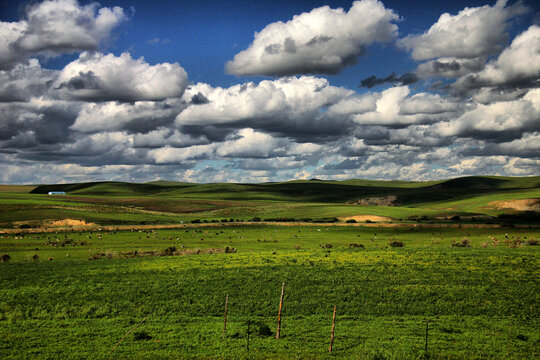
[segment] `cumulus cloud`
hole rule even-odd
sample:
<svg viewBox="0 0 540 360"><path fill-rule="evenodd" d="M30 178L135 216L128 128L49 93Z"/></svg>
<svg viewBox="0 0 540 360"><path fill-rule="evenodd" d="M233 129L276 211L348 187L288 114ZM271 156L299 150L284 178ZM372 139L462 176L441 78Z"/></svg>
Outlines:
<svg viewBox="0 0 540 360"><path fill-rule="evenodd" d="M257 132L250 128L246 128L239 131L230 139L220 144L217 149L217 155L224 157L259 158L257 157L265 158L270 156L271 154L279 151L280 141L265 133Z"/></svg>
<svg viewBox="0 0 540 360"><path fill-rule="evenodd" d="M129 53L123 53L118 57L112 54L91 53L85 52L80 55L78 59L68 64L60 73L55 85L65 96L80 100L101 101L115 101L162 100L168 98L181 96L188 84L188 77L183 68L177 63L164 63L153 65L146 63L143 58L133 59Z"/></svg>
<svg viewBox="0 0 540 360"><path fill-rule="evenodd" d="M475 74L459 79L455 86L457 88L476 88L489 86L532 87L536 87L540 86L540 27L536 25L532 25L525 31L516 37L508 47L500 54L496 60L489 62L483 70Z"/></svg>
<svg viewBox="0 0 540 360"><path fill-rule="evenodd" d="M294 77L270 81L266 80L256 84L251 82L233 86L229 88L214 87L201 83L191 86L184 95L185 101L190 101L195 95L204 97L207 101L190 106L179 114L176 119L176 123L184 128L191 126L217 126L235 128L244 128L248 127L289 136L303 135L308 136L312 134L335 135L347 130L344 124L341 128L338 120L324 117L322 111L326 107L353 93L353 91L329 85L328 80L309 76L303 76L298 78Z"/></svg>
<svg viewBox="0 0 540 360"><path fill-rule="evenodd" d="M85 103L78 115L74 123L70 128L77 131L86 132L106 131L126 129L131 131L146 132L150 131L164 125L171 125L175 117L185 106L177 100L173 99L169 99L161 102L147 101L137 101L133 103L106 102L98 103Z"/></svg>
<svg viewBox="0 0 540 360"><path fill-rule="evenodd" d="M443 120L459 111L460 107L459 102L453 101L452 99L444 98L437 94L419 93L409 96L412 90L407 86L399 86L390 88L379 93L370 93L351 97L343 100L330 107L329 113L334 114L349 114L357 124L364 125L403 126L418 123L429 123L439 120Z"/></svg>
<svg viewBox="0 0 540 360"><path fill-rule="evenodd" d="M524 132L535 131L540 130L540 89L533 89L520 99L512 101L503 101L486 104L474 104L470 109L454 120L437 124L433 130L442 136L453 136L468 137L482 139L489 139L499 142L504 142L521 137Z"/></svg>
<svg viewBox="0 0 540 360"><path fill-rule="evenodd" d="M391 23L399 19L398 15L390 9L386 9L381 2L374 0L355 1L347 13L342 8L334 9L326 6L314 9L310 12L294 16L292 20L285 23L278 22L267 25L262 31L255 34L253 43L245 50L235 55L234 59L226 64L227 72L237 75L256 75L283 76L299 74L337 74L345 67L356 63L358 57L364 53L366 46L376 42L389 42L397 36L397 25Z"/></svg>
<svg viewBox="0 0 540 360"><path fill-rule="evenodd" d="M432 25L428 31L419 35L411 35L399 40L398 44L412 53L412 57L416 60L426 60L443 57L468 58L486 57L500 52L508 40L507 28L508 20L526 11L526 8L519 2L507 7L507 0L498 0L494 6L488 6L465 8L456 15L451 15L447 13L442 14L436 23Z"/></svg>
<svg viewBox="0 0 540 360"><path fill-rule="evenodd" d="M40 65L38 59L29 59L28 61L18 64L9 71L4 70L0 70L0 102L18 102L27 101L34 97L39 97L45 94L48 90L53 82L56 78L58 71L43 69Z"/></svg>
<svg viewBox="0 0 540 360"><path fill-rule="evenodd" d="M116 6L112 8L98 8L98 4L94 3L82 6L75 0L47 0L26 8L24 19L18 22L0 22L0 69L9 69L19 62L30 56L40 54L47 56L54 56L58 54L84 50L92 50L97 49L101 41L109 37L113 29L126 19L123 9Z"/></svg>

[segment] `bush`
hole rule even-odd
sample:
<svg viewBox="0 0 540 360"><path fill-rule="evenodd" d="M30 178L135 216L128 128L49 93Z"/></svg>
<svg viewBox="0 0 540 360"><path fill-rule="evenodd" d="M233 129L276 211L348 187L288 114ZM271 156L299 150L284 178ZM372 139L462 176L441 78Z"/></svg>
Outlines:
<svg viewBox="0 0 540 360"><path fill-rule="evenodd" d="M9 262L7 261L11 260L11 256L7 254L4 254L0 257L0 261L3 262Z"/></svg>
<svg viewBox="0 0 540 360"><path fill-rule="evenodd" d="M453 241L451 244L452 247L470 247L470 245L471 241L467 238L464 238L457 242Z"/></svg>
<svg viewBox="0 0 540 360"><path fill-rule="evenodd" d="M273 334L272 330L270 328L267 324L260 322L255 324L257 333L260 336L266 336L264 337L272 336Z"/></svg>
<svg viewBox="0 0 540 360"><path fill-rule="evenodd" d="M326 243L325 245L324 243L324 247L328 249L332 248L334 246L330 243Z"/></svg>
<svg viewBox="0 0 540 360"><path fill-rule="evenodd" d="M38 254L34 254L30 259L32 261L37 261L39 260L39 256Z"/></svg>
<svg viewBox="0 0 540 360"><path fill-rule="evenodd" d="M190 223L196 224L201 223L201 220L199 219L194 219L190 221L192 222Z"/></svg>
<svg viewBox="0 0 540 360"><path fill-rule="evenodd" d="M144 331L138 331L140 332L135 332L133 335L134 340L140 341L141 340L148 340L152 339L152 337L148 332Z"/></svg>
<svg viewBox="0 0 540 360"><path fill-rule="evenodd" d="M237 250L236 249L232 247L227 246L224 248L224 252L227 253L236 253Z"/></svg>
<svg viewBox="0 0 540 360"><path fill-rule="evenodd" d="M346 223L356 223L358 222L354 219L350 219L346 220Z"/></svg>
<svg viewBox="0 0 540 360"><path fill-rule="evenodd" d="M174 246L170 246L172 247L168 247L165 249L161 251L160 256L171 256L175 254L177 250L178 249Z"/></svg>
<svg viewBox="0 0 540 360"><path fill-rule="evenodd" d="M389 243L389 246L392 247L404 247L405 244L401 241L396 239L392 239Z"/></svg>
<svg viewBox="0 0 540 360"><path fill-rule="evenodd" d="M453 221L457 221L461 220L460 216L456 215L453 216L449 219Z"/></svg>

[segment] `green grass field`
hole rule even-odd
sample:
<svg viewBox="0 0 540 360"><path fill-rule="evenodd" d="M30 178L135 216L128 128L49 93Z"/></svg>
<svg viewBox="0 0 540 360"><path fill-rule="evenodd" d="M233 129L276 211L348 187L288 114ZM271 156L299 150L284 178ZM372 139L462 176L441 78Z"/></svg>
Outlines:
<svg viewBox="0 0 540 360"><path fill-rule="evenodd" d="M428 356L441 359L486 358L528 359L538 356L540 337L538 317L538 248L526 242L540 237L539 229L436 229L293 226L251 226L189 227L185 229L111 232L82 232L4 235L0 240L0 250L13 258L0 266L0 356L10 358L293 358L326 358L333 305L339 306L333 357L343 358L409 359L425 357L425 321L429 320ZM273 338L282 280L286 282L282 340ZM157 253L171 246L191 252L176 256L134 256L132 251ZM128 330L149 313L151 317L121 343L111 356L109 352ZM228 293L230 301L227 337L222 338L224 300ZM472 242L470 247L452 247L451 243L466 237ZM208 249L220 249L235 248L236 253L208 253ZM390 239L398 239L406 245L400 248L387 246ZM250 350L246 350L248 319L251 323ZM90 257L102 252L102 258L90 261ZM365 248L351 248L349 244L362 244Z"/></svg>
<svg viewBox="0 0 540 360"><path fill-rule="evenodd" d="M528 200L532 205L539 197L539 178L507 178L479 177L427 183L351 181L338 182L304 181L271 184L213 184L203 185L163 182L145 184L99 183L13 188L3 185L0 194L0 256L9 254L9 261L0 262L0 358L15 359L179 359L270 359L534 359L540 357L539 284L538 279L540 230L537 211L494 207L492 202ZM357 215L388 216L392 224L346 224L342 218ZM352 204L362 198L396 195L395 206L361 206ZM286 282L281 339L275 339L281 283ZM51 221L69 219L95 223L93 227L54 228ZM337 311L333 352L328 354L333 306ZM254 217L292 220L288 225L246 221ZM223 337L223 316L226 295L229 299L227 331ZM336 224L317 224L307 221L334 217L342 219ZM67 190L67 196L42 195L51 190ZM169 229L151 228L155 225L177 226ZM198 218L203 224L189 224ZM426 349L426 321L429 329Z"/></svg>

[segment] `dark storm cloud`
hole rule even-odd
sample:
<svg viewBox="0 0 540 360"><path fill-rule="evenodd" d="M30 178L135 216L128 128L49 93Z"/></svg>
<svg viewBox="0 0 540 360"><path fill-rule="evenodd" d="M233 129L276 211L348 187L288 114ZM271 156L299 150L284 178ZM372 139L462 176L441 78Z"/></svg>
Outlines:
<svg viewBox="0 0 540 360"><path fill-rule="evenodd" d="M375 86L387 83L393 83L403 85L407 85L415 83L419 80L418 76L414 73L406 73L399 77L396 73L393 73L384 78L378 78L374 75L362 80L360 85L361 87L372 88Z"/></svg>
<svg viewBox="0 0 540 360"><path fill-rule="evenodd" d="M199 92L191 97L191 103L196 105L201 104L205 104L209 103L209 101L204 95Z"/></svg>

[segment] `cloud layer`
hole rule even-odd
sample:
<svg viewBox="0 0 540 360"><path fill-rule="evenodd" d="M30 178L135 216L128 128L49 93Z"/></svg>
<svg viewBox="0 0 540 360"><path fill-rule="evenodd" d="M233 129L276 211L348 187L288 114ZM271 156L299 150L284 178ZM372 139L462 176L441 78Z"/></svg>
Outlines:
<svg viewBox="0 0 540 360"><path fill-rule="evenodd" d="M501 0L493 6L466 8L456 14L444 14L424 33L398 38L397 13L375 0L356 1L348 11L323 7L293 17L290 21L271 23L255 36L252 44L227 64L227 70L236 75L267 75L273 78L218 87L204 82L190 83L186 72L178 62L150 63L127 52L117 54L102 52L99 46L126 17L121 7L100 8L97 4L82 6L74 0L41 1L26 9L23 21L0 24L0 183L33 183L102 180L150 181L159 178L188 181L265 181L315 177L325 179L370 178L427 180L471 174L538 175L540 156L540 26L525 25L512 40L507 33L511 21L526 10L520 2L510 5ZM390 69L383 78L373 76L357 79L363 90L332 85L333 79L319 74L334 74L355 63L373 42L392 42L416 60L415 69L398 75ZM47 69L36 57L49 57L77 51L78 57L58 70Z"/></svg>

